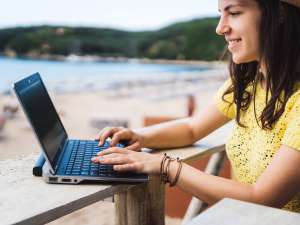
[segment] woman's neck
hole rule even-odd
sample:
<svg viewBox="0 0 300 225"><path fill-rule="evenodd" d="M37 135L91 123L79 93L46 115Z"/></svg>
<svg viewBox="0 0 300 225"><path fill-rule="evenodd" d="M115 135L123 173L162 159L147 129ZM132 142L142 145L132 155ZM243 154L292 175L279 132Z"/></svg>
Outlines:
<svg viewBox="0 0 300 225"><path fill-rule="evenodd" d="M267 89L266 84L267 76L267 72L266 67L264 63L261 63L259 70L260 75L261 73L260 83L263 89L265 90Z"/></svg>

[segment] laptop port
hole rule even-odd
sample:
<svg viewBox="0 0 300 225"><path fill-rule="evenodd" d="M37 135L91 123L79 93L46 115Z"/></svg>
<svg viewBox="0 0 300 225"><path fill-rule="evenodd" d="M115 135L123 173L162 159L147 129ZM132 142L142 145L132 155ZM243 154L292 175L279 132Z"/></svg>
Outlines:
<svg viewBox="0 0 300 225"><path fill-rule="evenodd" d="M58 180L58 178L56 177L49 177L49 182L57 182Z"/></svg>
<svg viewBox="0 0 300 225"><path fill-rule="evenodd" d="M68 179L64 178L60 181L65 182L71 182L71 179Z"/></svg>

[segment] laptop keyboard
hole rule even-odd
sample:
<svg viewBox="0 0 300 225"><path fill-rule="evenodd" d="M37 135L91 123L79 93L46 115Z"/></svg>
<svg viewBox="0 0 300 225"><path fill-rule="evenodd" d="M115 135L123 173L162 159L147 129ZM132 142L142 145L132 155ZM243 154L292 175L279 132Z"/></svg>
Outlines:
<svg viewBox="0 0 300 225"><path fill-rule="evenodd" d="M91 162L91 158L95 156L98 152L108 148L108 141L103 146L99 147L98 142L94 141L78 140L70 140L69 143L71 150L71 154L65 172L66 175L73 175L92 176L117 177L119 176L117 172L113 170L113 166L111 165L96 164Z"/></svg>

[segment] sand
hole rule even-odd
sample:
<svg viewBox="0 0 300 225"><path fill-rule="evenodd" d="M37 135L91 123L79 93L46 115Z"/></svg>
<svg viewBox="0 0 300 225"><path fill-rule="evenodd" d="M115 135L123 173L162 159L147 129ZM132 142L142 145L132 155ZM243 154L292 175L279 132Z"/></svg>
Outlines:
<svg viewBox="0 0 300 225"><path fill-rule="evenodd" d="M196 113L200 111L211 102L213 94L224 80L224 69L202 73L201 80L194 77L161 83L133 82L111 90L91 91L87 89L79 92L57 93L50 91L50 94L63 123L70 137L74 138L93 139L100 130L99 124L104 121L113 122L111 121L127 122L130 128L137 128L143 126L143 119L148 116L156 116L185 117L187 113L187 94L193 93L196 99ZM13 118L9 119L0 133L0 160L11 159L39 152L40 148L29 124L21 108ZM99 202L55 221L50 224L113 224L114 218L113 203L107 202ZM8 102L12 102L16 101L15 97L0 95L0 110ZM166 224L180 224L180 219L176 218L174 219L166 217Z"/></svg>

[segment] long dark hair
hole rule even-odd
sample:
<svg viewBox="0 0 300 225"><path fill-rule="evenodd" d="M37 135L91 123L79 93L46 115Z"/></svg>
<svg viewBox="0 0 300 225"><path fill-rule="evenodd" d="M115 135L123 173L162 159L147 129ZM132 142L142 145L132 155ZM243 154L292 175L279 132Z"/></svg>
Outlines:
<svg viewBox="0 0 300 225"><path fill-rule="evenodd" d="M295 83L300 81L300 9L278 0L254 0L257 1L262 11L262 20L260 26L260 36L259 38L261 59L263 59L266 66L266 84L267 90L266 101L266 105L262 113L259 117L263 129L272 129L273 126L285 110L285 106L289 98L294 92ZM262 75L259 71L259 63L255 61L249 63L235 64L232 59L230 54L229 68L232 84L223 96L223 101L225 95L233 93L233 96L236 109L236 121L240 126L245 127L240 121L241 111L247 110L253 97L255 106L255 94L256 86L262 77ZM249 85L253 85L253 91L247 91L246 89ZM256 116L257 123L259 121Z"/></svg>

